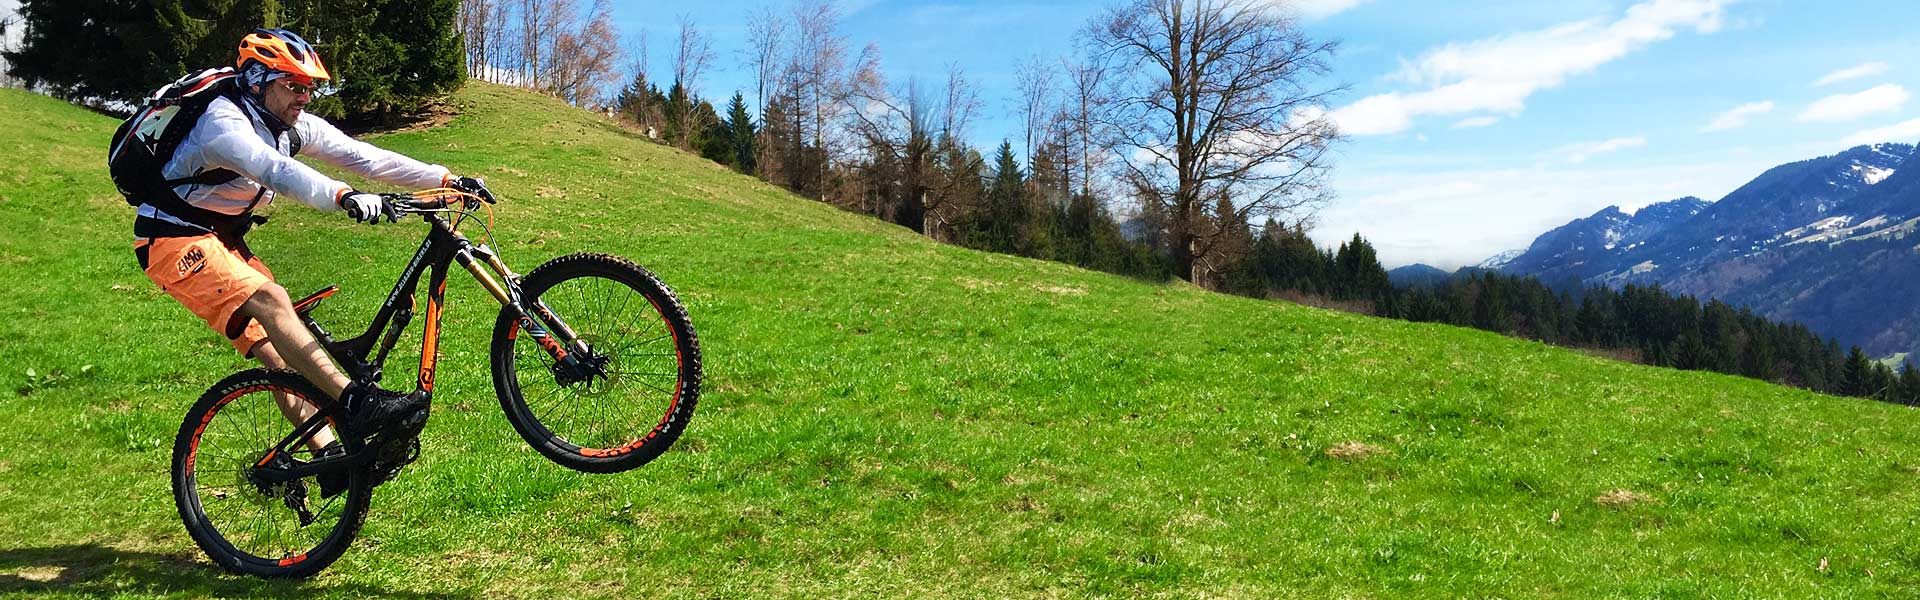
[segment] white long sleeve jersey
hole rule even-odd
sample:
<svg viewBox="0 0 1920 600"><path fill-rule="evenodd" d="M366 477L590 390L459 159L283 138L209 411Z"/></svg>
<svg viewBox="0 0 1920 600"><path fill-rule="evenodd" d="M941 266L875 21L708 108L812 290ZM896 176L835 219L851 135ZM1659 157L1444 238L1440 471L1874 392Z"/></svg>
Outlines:
<svg viewBox="0 0 1920 600"><path fill-rule="evenodd" d="M320 210L340 210L337 199L351 188L290 157L288 135L274 135L260 119L251 116L252 108L224 97L214 99L161 172L166 179L184 178L215 169L228 169L242 176L220 185L183 184L174 189L191 206L233 216L270 204L278 194L285 194ZM450 171L444 166L427 164L346 136L330 123L315 115L303 113L294 126L303 143L300 153L376 181L409 188L442 186ZM137 214L198 229L206 229L148 205L141 205Z"/></svg>

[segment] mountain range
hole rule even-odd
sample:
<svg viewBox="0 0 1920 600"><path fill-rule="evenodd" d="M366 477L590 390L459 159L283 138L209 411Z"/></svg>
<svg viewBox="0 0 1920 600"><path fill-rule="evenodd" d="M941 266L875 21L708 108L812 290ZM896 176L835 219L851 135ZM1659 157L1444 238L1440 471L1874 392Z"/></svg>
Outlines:
<svg viewBox="0 0 1920 600"><path fill-rule="evenodd" d="M1562 290L1594 285L1658 284L1668 291L1721 300L1779 321L1796 321L1880 357L1920 351L1920 301L1920 247L1907 238L1920 226L1920 167L1913 144L1886 143L1860 146L1832 155L1776 166L1713 203L1690 197L1652 204L1630 214L1612 206L1542 234L1522 253L1494 257L1481 264L1511 275L1532 275Z"/></svg>

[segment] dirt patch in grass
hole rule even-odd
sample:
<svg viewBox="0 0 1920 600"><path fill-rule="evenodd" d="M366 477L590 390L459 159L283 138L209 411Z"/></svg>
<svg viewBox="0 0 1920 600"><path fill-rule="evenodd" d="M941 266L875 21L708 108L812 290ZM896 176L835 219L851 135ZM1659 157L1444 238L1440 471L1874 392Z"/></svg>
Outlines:
<svg viewBox="0 0 1920 600"><path fill-rule="evenodd" d="M955 280L959 285L969 290L992 289L1002 286L1001 282L983 280L967 277L962 277Z"/></svg>
<svg viewBox="0 0 1920 600"><path fill-rule="evenodd" d="M54 581L67 569L62 566L35 566L16 569L8 573L23 580L39 583L45 583Z"/></svg>
<svg viewBox="0 0 1920 600"><path fill-rule="evenodd" d="M1328 448L1324 453L1328 456L1339 460L1356 461L1378 455L1385 454L1385 449L1358 441L1346 441Z"/></svg>
<svg viewBox="0 0 1920 600"><path fill-rule="evenodd" d="M1607 508L1618 510L1629 508L1636 505L1654 501L1653 496L1625 489L1615 489L1602 494L1594 499L1595 503Z"/></svg>
<svg viewBox="0 0 1920 600"><path fill-rule="evenodd" d="M373 122L346 121L335 123L346 133L357 136L402 133L424 130L446 124L459 114L457 110L443 102L436 101L429 104L419 112L396 117L392 121Z"/></svg>

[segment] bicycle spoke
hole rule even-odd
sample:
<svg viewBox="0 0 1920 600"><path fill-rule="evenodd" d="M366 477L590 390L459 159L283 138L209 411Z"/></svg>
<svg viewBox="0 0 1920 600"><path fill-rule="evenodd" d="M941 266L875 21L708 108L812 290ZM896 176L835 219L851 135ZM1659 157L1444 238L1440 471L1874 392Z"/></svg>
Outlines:
<svg viewBox="0 0 1920 600"><path fill-rule="evenodd" d="M663 413L670 410L682 376L681 356L674 325L641 285L607 274L615 271L595 267L584 273L563 275L543 286L535 279L533 296L576 335L574 339L588 350L579 356L598 370L583 381L560 385L566 374L557 376L553 357L535 343L510 343L508 376L515 377L524 418L538 428L535 433L581 448L610 449L626 446L657 427ZM549 453L556 461L566 461Z"/></svg>
<svg viewBox="0 0 1920 600"><path fill-rule="evenodd" d="M311 400L294 391L271 389L257 390L225 402L200 431L193 488L206 521L216 535L241 553L271 560L308 552L326 538L344 515L347 495L321 500L313 484L317 475L271 486L265 494L248 477L258 457L268 452L297 427L287 419L275 392L286 394L295 405L307 410L316 408ZM286 505L287 496L304 492L304 508L315 518L311 525L301 526L299 513ZM286 451L285 456L298 464L310 462L315 452L302 440ZM333 431L329 425L319 431Z"/></svg>

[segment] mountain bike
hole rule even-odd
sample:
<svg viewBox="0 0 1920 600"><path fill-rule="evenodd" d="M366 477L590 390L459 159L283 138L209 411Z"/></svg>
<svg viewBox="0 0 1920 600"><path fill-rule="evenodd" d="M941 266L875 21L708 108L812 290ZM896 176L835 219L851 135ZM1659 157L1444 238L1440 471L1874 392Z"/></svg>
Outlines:
<svg viewBox="0 0 1920 600"><path fill-rule="evenodd" d="M460 230L486 208L485 239L492 242L492 198L445 187L411 193L382 195L389 220L416 215L429 225L428 233L364 333L338 341L312 317L317 306L339 289L333 285L294 303L300 319L352 380L370 384L382 379L384 363L415 314L415 296L423 275L427 277L421 356L413 393L430 402L434 385L447 274L454 263L471 274L500 305L490 349L493 385L508 422L533 449L563 467L590 473L615 473L637 468L660 456L680 435L693 415L701 383L701 356L696 334L678 297L653 274L626 259L604 254L572 254L551 260L521 277L506 266L493 246L471 242ZM373 488L395 476L419 455L418 428L388 440L390 433L354 430L351 407L342 406L294 371L255 368L227 376L198 399L179 429L173 452L172 485L178 511L191 537L215 563L230 571L264 577L304 577L319 572L342 555L365 522Z"/></svg>

